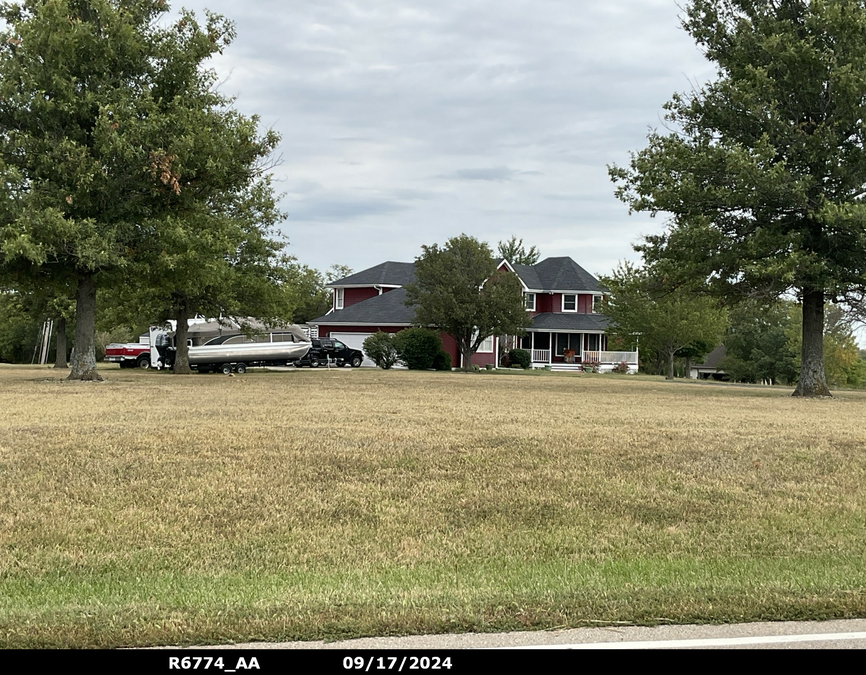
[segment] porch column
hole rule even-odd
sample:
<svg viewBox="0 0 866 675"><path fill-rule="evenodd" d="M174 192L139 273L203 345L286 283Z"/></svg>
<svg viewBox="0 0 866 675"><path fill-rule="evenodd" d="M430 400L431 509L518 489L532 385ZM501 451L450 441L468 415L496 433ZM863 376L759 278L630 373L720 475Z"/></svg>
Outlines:
<svg viewBox="0 0 866 675"><path fill-rule="evenodd" d="M552 333L548 333L549 337L548 341L549 345L548 354L549 352L548 361L548 365L552 365L552 357L554 349L554 344L555 334L551 332Z"/></svg>

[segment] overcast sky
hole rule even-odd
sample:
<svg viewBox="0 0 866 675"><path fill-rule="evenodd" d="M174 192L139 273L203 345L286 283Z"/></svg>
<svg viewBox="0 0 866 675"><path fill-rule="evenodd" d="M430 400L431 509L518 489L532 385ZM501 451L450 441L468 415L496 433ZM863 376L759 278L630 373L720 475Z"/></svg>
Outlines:
<svg viewBox="0 0 866 675"><path fill-rule="evenodd" d="M675 93L712 78L715 71L680 27L675 0L608 0L601 2L534 0L344 1L253 0L243 3L220 0L188 0L183 5L202 18L205 7L235 21L238 35L234 43L212 64L222 80L221 91L237 97L235 107L281 133L280 162L274 173L288 219L281 226L298 261L324 271L335 262L360 270L386 260L413 261L424 244L440 243L464 232L492 245L514 234L540 249L542 256L570 256L593 274L608 274L620 259L637 259L630 244L663 227L663 221L633 214L615 198L605 165L628 162L628 151L643 148L648 128L660 126L663 103Z"/></svg>

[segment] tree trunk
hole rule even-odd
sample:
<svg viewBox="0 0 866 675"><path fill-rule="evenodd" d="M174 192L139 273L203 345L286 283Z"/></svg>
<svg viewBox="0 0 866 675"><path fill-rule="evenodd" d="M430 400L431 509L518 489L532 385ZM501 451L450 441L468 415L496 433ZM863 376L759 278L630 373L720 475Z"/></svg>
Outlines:
<svg viewBox="0 0 866 675"><path fill-rule="evenodd" d="M465 372L471 372L471 358L472 354L471 349L471 336L469 341L461 340L457 343L462 357L462 370Z"/></svg>
<svg viewBox="0 0 866 675"><path fill-rule="evenodd" d="M685 359L685 379L691 379L691 356L686 356Z"/></svg>
<svg viewBox="0 0 866 675"><path fill-rule="evenodd" d="M674 380L674 358L675 350L672 351L668 351L667 358L667 367L666 380Z"/></svg>
<svg viewBox="0 0 866 675"><path fill-rule="evenodd" d="M67 359L66 322L66 319L61 316L56 320L56 352L54 368L66 369L68 364Z"/></svg>
<svg viewBox="0 0 866 675"><path fill-rule="evenodd" d="M831 396L826 381L823 359L824 301L824 291L804 288L802 307L803 320L802 329L801 364L799 379L793 396L816 397Z"/></svg>
<svg viewBox="0 0 866 675"><path fill-rule="evenodd" d="M173 369L174 374L191 374L191 370L189 364L187 338L189 312L187 303L183 300L178 307L176 318L177 321L175 335L175 340L176 350Z"/></svg>
<svg viewBox="0 0 866 675"><path fill-rule="evenodd" d="M97 371L95 353L96 288L95 275L91 272L80 272L76 292L76 310L75 345L70 374L67 379L71 380L94 381L103 381Z"/></svg>

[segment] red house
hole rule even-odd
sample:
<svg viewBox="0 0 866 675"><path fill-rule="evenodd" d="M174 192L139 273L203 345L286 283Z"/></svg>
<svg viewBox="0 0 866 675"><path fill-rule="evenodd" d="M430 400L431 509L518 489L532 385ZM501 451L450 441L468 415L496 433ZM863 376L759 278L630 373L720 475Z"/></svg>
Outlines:
<svg viewBox="0 0 866 675"><path fill-rule="evenodd" d="M608 319L597 311L604 293L596 279L568 257L546 258L533 266L512 265L503 260L500 267L516 274L521 282L531 322L524 337L491 337L484 341L471 362L478 365L499 365L500 345L506 350L519 346L531 352L533 366L580 370L588 365L607 371L624 361L632 372L637 372L637 352L608 352L605 333ZM396 332L413 325L414 310L405 304L406 293L403 287L414 280L414 264L389 261L328 284L334 290L334 306L328 313L309 322L318 327L319 335L339 339L351 347L361 349L364 339L377 331ZM443 348L451 355L453 367L459 367L461 358L455 342L450 336L442 334Z"/></svg>

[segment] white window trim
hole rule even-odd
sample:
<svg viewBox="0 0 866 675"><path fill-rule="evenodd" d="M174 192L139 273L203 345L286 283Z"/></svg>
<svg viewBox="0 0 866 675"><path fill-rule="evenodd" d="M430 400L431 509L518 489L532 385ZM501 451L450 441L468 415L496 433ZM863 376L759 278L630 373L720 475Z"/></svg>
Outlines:
<svg viewBox="0 0 866 675"><path fill-rule="evenodd" d="M491 335L486 338L480 343L478 348L475 353L493 353L495 350L495 344L494 342L495 336ZM476 330L472 338L473 342L478 337L478 333ZM490 347L489 349L485 349L486 344L489 340Z"/></svg>
<svg viewBox="0 0 866 675"><path fill-rule="evenodd" d="M481 354L494 352L494 336L492 335L486 338L481 342L477 351L475 352ZM485 348L489 343L489 349Z"/></svg>
<svg viewBox="0 0 866 675"><path fill-rule="evenodd" d="M593 295L591 303L591 313L599 313L598 308L597 310L597 305L600 305L603 299L603 295Z"/></svg>
<svg viewBox="0 0 866 675"><path fill-rule="evenodd" d="M339 310L344 308L344 288L335 288L335 309Z"/></svg>
<svg viewBox="0 0 866 675"><path fill-rule="evenodd" d="M572 313L576 313L578 308L578 294L561 294L561 310L563 313L567 312ZM566 309L565 306L566 302L565 298L568 296L573 297L574 299L574 309Z"/></svg>
<svg viewBox="0 0 866 675"><path fill-rule="evenodd" d="M525 293L525 307L526 311L536 311L536 293ZM531 305L530 307L529 300L531 296Z"/></svg>

